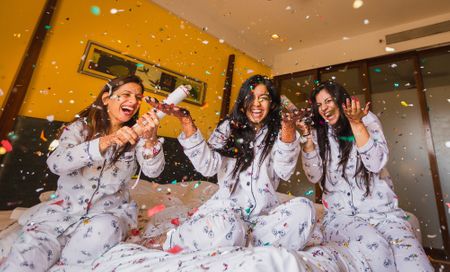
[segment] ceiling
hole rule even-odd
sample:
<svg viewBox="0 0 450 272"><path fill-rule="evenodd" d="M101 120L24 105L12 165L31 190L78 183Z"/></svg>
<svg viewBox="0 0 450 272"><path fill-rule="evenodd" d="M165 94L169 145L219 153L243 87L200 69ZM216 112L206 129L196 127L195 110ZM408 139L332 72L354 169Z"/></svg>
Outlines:
<svg viewBox="0 0 450 272"><path fill-rule="evenodd" d="M183 19L195 25L210 34L253 57L271 66L276 55L292 50L297 50L336 40L382 29L450 12L450 0L434 0L430 1L416 0L365 0L360 8L353 8L354 0L151 0L157 4ZM279 38L274 40L271 36L278 33Z"/></svg>

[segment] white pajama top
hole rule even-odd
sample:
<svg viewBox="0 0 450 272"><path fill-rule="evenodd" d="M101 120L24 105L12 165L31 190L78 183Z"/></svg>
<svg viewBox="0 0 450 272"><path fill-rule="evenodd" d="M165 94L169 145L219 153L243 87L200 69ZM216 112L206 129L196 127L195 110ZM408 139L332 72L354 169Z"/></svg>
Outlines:
<svg viewBox="0 0 450 272"><path fill-rule="evenodd" d="M65 128L60 138L58 147L48 158L47 163L50 170L59 176L57 189L55 193L56 197L39 205L27 221L34 224L43 223L52 223L57 233L66 234L75 228L80 223L80 219L89 218L98 214L109 213L118 217L131 228L137 227L137 208L134 202L130 201L127 183L136 171L138 161L145 175L156 178L163 170L165 162L162 150L153 157L145 159L144 139L140 139L135 147L121 156L113 165L109 163L112 158L112 152L107 152L103 157L99 149L99 138L86 142L87 133L81 120L77 121Z"/></svg>
<svg viewBox="0 0 450 272"><path fill-rule="evenodd" d="M212 176L217 174L219 189L211 199L213 200L222 199L230 199L236 203L243 209L248 217L262 214L266 214L275 207L279 205L279 201L275 193L281 179L285 180L289 179L295 169L300 150L299 141L300 138L297 132L296 139L293 143L285 143L281 141L278 134L276 141L261 165L259 164L264 145L263 140L268 130L265 126L257 133L255 141L253 142L255 155L252 164L245 170L233 177L232 173L236 162L235 158L226 157L213 150L223 147L226 143L231 131L229 119L218 126L212 134L207 143L198 129L192 136L188 138L182 133L178 138L187 156L191 161L198 172L205 176Z"/></svg>
<svg viewBox="0 0 450 272"><path fill-rule="evenodd" d="M322 197L324 205L328 212L343 213L349 215L355 215L361 213L381 213L396 210L398 209L398 200L396 195L393 191L393 186L391 178L385 166L388 160L388 148L379 119L370 111L362 120L370 135L368 142L363 146L358 148L354 142L345 171L348 181L343 178L343 171L342 167L338 165L340 159L339 144L331 126L328 127L328 137L331 151L326 174L326 187L329 193L324 192ZM316 147L314 151L306 153L302 150L302 160L303 168L309 181L313 183L318 183L322 175L322 160L319 154L319 148L317 142L317 132L312 129L312 136ZM357 158L360 158L365 168L372 173L370 192L369 196L365 196L366 190L363 179L362 174L353 179L357 169ZM360 186L356 185L359 181Z"/></svg>

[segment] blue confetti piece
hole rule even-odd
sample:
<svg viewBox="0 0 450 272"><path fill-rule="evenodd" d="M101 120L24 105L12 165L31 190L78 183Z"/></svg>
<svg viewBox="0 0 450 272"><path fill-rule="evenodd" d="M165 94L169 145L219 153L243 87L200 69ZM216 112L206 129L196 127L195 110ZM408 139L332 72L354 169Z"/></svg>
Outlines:
<svg viewBox="0 0 450 272"><path fill-rule="evenodd" d="M304 193L306 194L304 195L308 196L312 195L314 192L314 190L312 189L310 189Z"/></svg>
<svg viewBox="0 0 450 272"><path fill-rule="evenodd" d="M91 6L90 11L93 15L97 16L100 15L101 10L100 9L98 6Z"/></svg>

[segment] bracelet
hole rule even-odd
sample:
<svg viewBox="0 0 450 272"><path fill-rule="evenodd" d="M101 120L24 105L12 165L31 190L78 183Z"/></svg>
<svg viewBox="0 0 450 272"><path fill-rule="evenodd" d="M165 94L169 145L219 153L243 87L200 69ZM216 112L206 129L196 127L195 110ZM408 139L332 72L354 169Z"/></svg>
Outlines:
<svg viewBox="0 0 450 272"><path fill-rule="evenodd" d="M143 156L145 160L150 159L158 155L162 149L162 144L164 140L163 138L160 138L154 146L150 148L144 148L143 152Z"/></svg>

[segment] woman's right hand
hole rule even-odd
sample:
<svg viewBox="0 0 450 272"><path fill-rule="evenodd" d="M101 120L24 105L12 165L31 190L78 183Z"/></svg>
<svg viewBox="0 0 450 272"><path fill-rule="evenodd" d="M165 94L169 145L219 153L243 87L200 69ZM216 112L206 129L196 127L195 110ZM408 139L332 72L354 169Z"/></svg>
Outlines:
<svg viewBox="0 0 450 272"><path fill-rule="evenodd" d="M136 144L139 138L138 134L131 128L126 126L124 126L115 132L100 138L99 143L99 145L100 151L103 155L106 150L112 146L120 147L128 143L132 145Z"/></svg>

